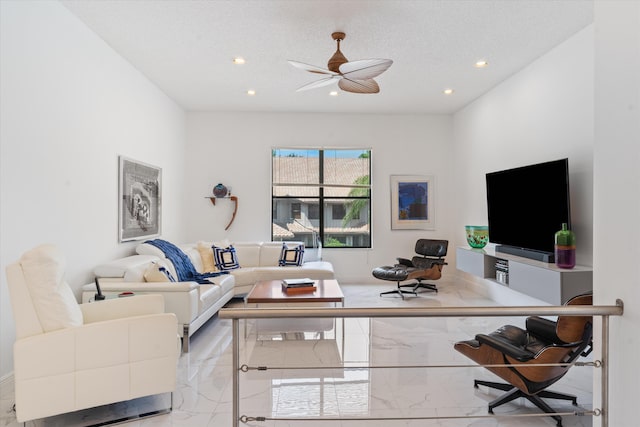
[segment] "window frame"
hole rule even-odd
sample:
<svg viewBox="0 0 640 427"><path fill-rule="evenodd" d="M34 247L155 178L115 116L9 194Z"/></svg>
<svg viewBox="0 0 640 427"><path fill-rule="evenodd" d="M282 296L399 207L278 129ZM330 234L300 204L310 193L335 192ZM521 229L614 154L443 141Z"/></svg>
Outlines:
<svg viewBox="0 0 640 427"><path fill-rule="evenodd" d="M365 249L372 249L372 231L373 227L372 208L373 193L372 188L372 148L339 148L297 147L279 146L271 148L271 177L272 199L271 240L286 240L281 238L277 239L274 235L274 225L277 218L273 217L278 201L289 199L293 200L312 199L318 204L318 231L314 232L324 248ZM289 151L313 151L318 153L318 184L303 184L303 186L318 189L318 196L276 196L274 190L279 186L288 184L280 182L276 183L274 179L274 159L278 150ZM355 245L333 246L325 244L327 235L331 236L332 232L327 232L326 216L332 217L332 210L325 213L325 205L337 200L366 200L368 211L368 236L363 244ZM360 151L368 155L368 184L357 184L349 185L324 183L325 155L326 151ZM364 188L368 190L366 196L343 195L339 196L325 196L325 187L335 187ZM359 220L363 216L359 214L351 220ZM300 186L302 184L292 184ZM349 211L345 208L345 213Z"/></svg>

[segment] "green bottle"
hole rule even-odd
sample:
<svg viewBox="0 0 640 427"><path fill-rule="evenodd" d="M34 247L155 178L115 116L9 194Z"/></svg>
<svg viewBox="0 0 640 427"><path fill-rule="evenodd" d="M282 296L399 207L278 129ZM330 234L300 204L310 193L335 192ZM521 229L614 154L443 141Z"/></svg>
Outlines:
<svg viewBox="0 0 640 427"><path fill-rule="evenodd" d="M568 229L567 223L562 223L562 230L555 233L555 262L558 267L570 269L576 266L576 252L575 235L572 231Z"/></svg>

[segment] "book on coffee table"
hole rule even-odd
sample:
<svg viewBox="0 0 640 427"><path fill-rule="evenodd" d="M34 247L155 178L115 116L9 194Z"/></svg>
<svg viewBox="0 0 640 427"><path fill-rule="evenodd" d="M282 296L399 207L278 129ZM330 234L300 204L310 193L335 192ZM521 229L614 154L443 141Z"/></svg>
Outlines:
<svg viewBox="0 0 640 427"><path fill-rule="evenodd" d="M287 286L283 281L282 286L282 290L287 294L313 293L317 289L315 285L313 284L307 284L303 286Z"/></svg>
<svg viewBox="0 0 640 427"><path fill-rule="evenodd" d="M284 279L282 282L283 286L285 286L289 288L300 287L311 287L315 285L315 281L311 279L307 278L303 278L299 279Z"/></svg>

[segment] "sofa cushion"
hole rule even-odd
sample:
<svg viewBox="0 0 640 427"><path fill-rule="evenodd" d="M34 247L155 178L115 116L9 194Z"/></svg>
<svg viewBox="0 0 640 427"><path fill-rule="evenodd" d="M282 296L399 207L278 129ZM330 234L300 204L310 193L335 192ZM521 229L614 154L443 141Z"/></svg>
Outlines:
<svg viewBox="0 0 640 427"><path fill-rule="evenodd" d="M238 258L236 252L235 248L231 245L225 248L219 247L214 245L212 248L215 262L217 269L222 271L229 270L233 270L239 268Z"/></svg>
<svg viewBox="0 0 640 427"><path fill-rule="evenodd" d="M259 266L277 266L279 262L282 250L285 245L285 242L265 242L261 244L260 251L260 255Z"/></svg>
<svg viewBox="0 0 640 427"><path fill-rule="evenodd" d="M166 268L173 278L177 279L178 275L174 265L165 255L162 250L148 243L144 243L136 246L136 251L139 255L135 255L130 258L138 257L139 264L134 268L127 269L124 277L124 281L131 282L142 282L147 281L144 275L149 267L149 262L156 262ZM143 265L145 259L150 261ZM119 262L120 260L115 261Z"/></svg>
<svg viewBox="0 0 640 427"><path fill-rule="evenodd" d="M198 314L200 314L217 302L222 296L220 286L213 284L210 285L202 284L199 287L199 307Z"/></svg>
<svg viewBox="0 0 640 427"><path fill-rule="evenodd" d="M330 262L324 261L313 261L311 262L307 262L302 264L300 268L300 274L304 277L311 277L315 279L334 279L334 273L333 266Z"/></svg>
<svg viewBox="0 0 640 427"><path fill-rule="evenodd" d="M195 271L199 273L203 273L203 268L202 259L200 254L197 248L197 245L190 244L188 245L179 245L178 248L181 249L184 254L186 254L189 260L195 269Z"/></svg>
<svg viewBox="0 0 640 427"><path fill-rule="evenodd" d="M187 273L193 269L196 272L202 273L202 260L197 249L193 244L185 245L177 245L162 239L156 239L152 242L163 242L169 246L167 250L175 250L174 254L174 258L177 257L182 264L182 271ZM136 246L136 253L143 255L149 255L164 259L171 261L171 256L168 257L164 250L153 244L149 240ZM172 262L168 262L166 266L175 278L179 278L175 266Z"/></svg>
<svg viewBox="0 0 640 427"><path fill-rule="evenodd" d="M231 273L234 277L236 286L252 285L257 281L261 279L256 272L256 271L263 268L255 267L244 267L236 270ZM272 267L274 268L278 268L282 270L282 267Z"/></svg>
<svg viewBox="0 0 640 427"><path fill-rule="evenodd" d="M235 280L234 276L230 275L226 275L214 278L213 278L218 286L220 286L222 294L223 295L231 291L233 291L235 284Z"/></svg>
<svg viewBox="0 0 640 427"><path fill-rule="evenodd" d="M253 269L251 276L252 283L253 285L256 281L271 280L278 280L287 279L300 278L307 277L302 275L304 273L299 272L299 268L286 268L278 266L270 266L266 267L261 267ZM236 277L236 283L238 283L238 279Z"/></svg>
<svg viewBox="0 0 640 427"><path fill-rule="evenodd" d="M96 277L101 278L120 278L126 281L139 282L144 281L144 274L150 263L159 260L158 256L148 255L133 255L126 257L111 261L97 266L93 271Z"/></svg>
<svg viewBox="0 0 640 427"><path fill-rule="evenodd" d="M20 263L28 290L43 330L47 332L75 326L81 326L83 322L82 312L71 289L63 277L65 266L63 254L58 248L52 245L41 245L25 253L20 259Z"/></svg>
<svg viewBox="0 0 640 427"><path fill-rule="evenodd" d="M237 254L239 263L241 267L256 267L260 265L260 260L261 242L237 242L233 244Z"/></svg>
<svg viewBox="0 0 640 427"><path fill-rule="evenodd" d="M282 249L278 265L283 266L301 266L303 261L304 251L304 244L293 245L289 245L285 244Z"/></svg>
<svg viewBox="0 0 640 427"><path fill-rule="evenodd" d="M161 259L166 257L163 251L157 247L145 242L140 244L136 248L136 253L142 255L151 255L157 257Z"/></svg>

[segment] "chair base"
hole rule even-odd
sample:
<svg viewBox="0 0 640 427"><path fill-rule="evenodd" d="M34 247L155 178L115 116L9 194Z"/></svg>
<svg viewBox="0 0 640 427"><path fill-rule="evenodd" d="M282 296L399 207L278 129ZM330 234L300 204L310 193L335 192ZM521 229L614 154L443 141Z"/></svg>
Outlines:
<svg viewBox="0 0 640 427"><path fill-rule="evenodd" d="M398 288L390 291L382 292L381 291L380 296L392 294L396 294L400 295L402 299L404 299L404 295L407 294L412 294L413 296L417 296L417 293L414 291L410 291L401 289L399 284Z"/></svg>
<svg viewBox="0 0 640 427"><path fill-rule="evenodd" d="M438 293L438 290L435 285L428 283L424 283L419 279L416 280L418 281L411 283L401 285L400 282L397 282L397 288L393 290L380 293L380 296L391 294L398 294L404 299L404 294L410 294L418 297L417 289L422 288ZM414 288L410 291L402 289L404 287L411 287Z"/></svg>
<svg viewBox="0 0 640 427"><path fill-rule="evenodd" d="M476 389L480 385L508 392L489 403L488 408L488 412L493 414L493 409L501 405L512 401L520 397L524 397L540 409L546 413L557 422L557 427L562 427L562 418L557 415L550 415L556 413L548 404L541 399L546 398L565 400L571 401L573 405L577 405L577 396L545 390L543 390L534 395L529 395L509 384L485 381L481 380L474 380L474 386Z"/></svg>
<svg viewBox="0 0 640 427"><path fill-rule="evenodd" d="M421 288L425 289L429 291L438 292L436 285L429 283L425 283L420 280L422 279L417 279L417 281L413 283L403 284L404 285L399 285L399 287L413 287L412 292L416 293L417 290Z"/></svg>

